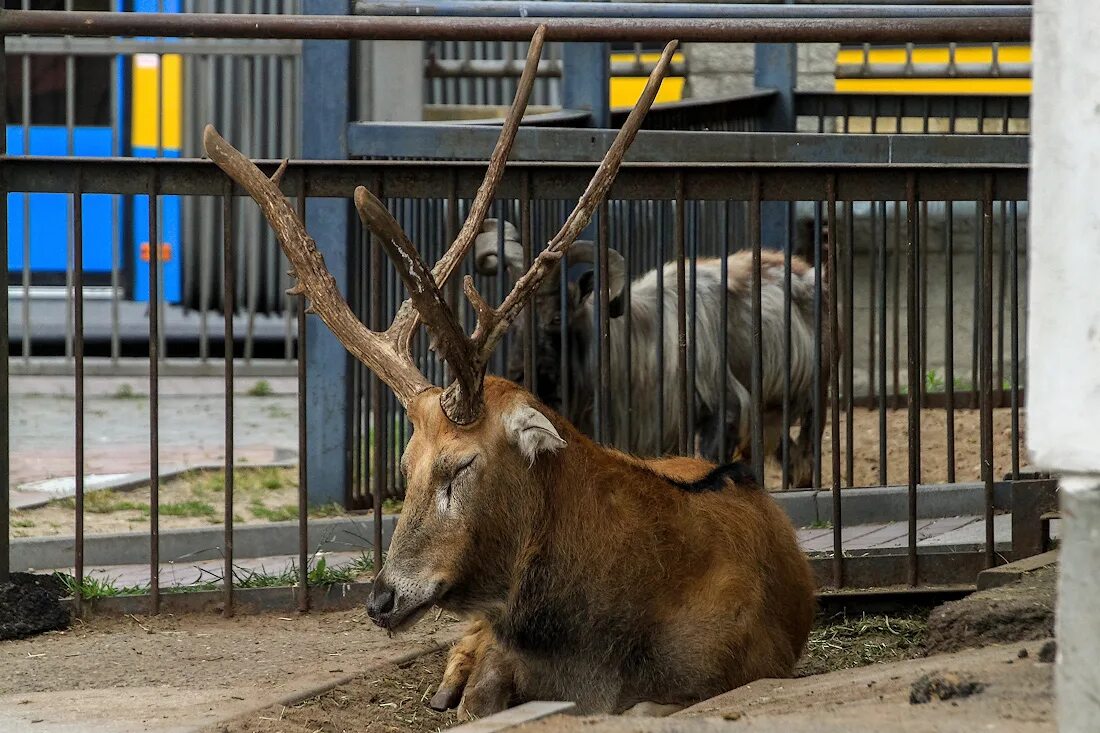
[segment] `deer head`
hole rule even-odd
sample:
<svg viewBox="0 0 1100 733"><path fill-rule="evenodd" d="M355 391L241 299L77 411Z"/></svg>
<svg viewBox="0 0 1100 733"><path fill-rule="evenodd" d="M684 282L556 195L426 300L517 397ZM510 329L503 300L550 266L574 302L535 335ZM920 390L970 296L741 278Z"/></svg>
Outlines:
<svg viewBox="0 0 1100 733"><path fill-rule="evenodd" d="M478 318L473 333L468 335L440 293L477 238L501 177L534 81L546 29L541 25L534 35L517 92L466 221L444 256L431 269L381 201L363 186L354 190L354 202L363 224L378 238L410 294L384 332L369 330L351 311L303 224L278 187L286 161L270 180L208 125L204 133L205 154L258 203L287 256L298 283L288 292L305 295L310 303L306 312L318 314L345 347L391 388L407 411L415 431L402 455L401 466L407 480L406 497L385 565L377 576L368 609L374 622L393 631L408 626L435 603L459 611L494 595L491 564L514 550L506 531L523 501L526 472L540 470L539 462L563 447L559 419L516 385L484 376L493 348L587 224L608 191L666 72L677 42L669 42L640 99L563 226L518 280L498 308L490 307L467 276L462 287ZM421 321L427 327L435 349L448 365L455 380L446 388L435 387L413 364L411 340Z"/></svg>

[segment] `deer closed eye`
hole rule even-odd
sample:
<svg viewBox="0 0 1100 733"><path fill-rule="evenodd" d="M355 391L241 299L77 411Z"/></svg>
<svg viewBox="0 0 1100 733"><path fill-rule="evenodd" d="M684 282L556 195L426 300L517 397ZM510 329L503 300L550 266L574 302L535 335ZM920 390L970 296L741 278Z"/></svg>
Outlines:
<svg viewBox="0 0 1100 733"><path fill-rule="evenodd" d="M468 476L477 457L476 455L464 460L454 471L451 477L441 489L438 498L438 504L440 513L446 513L450 508L456 484L461 480Z"/></svg>

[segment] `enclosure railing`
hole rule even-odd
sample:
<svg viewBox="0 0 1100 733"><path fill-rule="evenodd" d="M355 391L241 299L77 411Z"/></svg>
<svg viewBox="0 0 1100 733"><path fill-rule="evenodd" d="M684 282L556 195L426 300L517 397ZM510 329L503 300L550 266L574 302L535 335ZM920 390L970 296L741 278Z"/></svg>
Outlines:
<svg viewBox="0 0 1100 733"><path fill-rule="evenodd" d="M1036 550L1043 484L1027 482L1015 447L1007 482L997 480L994 438L994 266L999 260L1012 285L1001 290L1009 300L1011 432L1016 445L1020 422L1021 202L1026 201L1026 139L1011 136L957 136L938 140L931 160L920 135L784 136L788 149L748 134L643 132L596 222L591 287L595 298L591 430L605 442L623 440L615 415L616 394L636 395L614 376L610 252L620 252L635 275L655 268L666 289L657 299L671 316L654 342L657 362L676 364L678 376L658 385L655 422L672 426L676 452L691 452L699 419L712 418L721 454L734 450L733 437L750 442L754 470L763 484L775 486L765 467L765 418L778 412L784 426L795 416L795 348L808 349L812 395L829 395L798 417L811 426L815 486L827 489L832 547L812 559L823 584L841 587L907 582L912 585L971 581L978 569ZM942 230L947 274L954 271L952 210L964 202L981 213L974 241L974 331L979 332L971 387L978 397L980 507L986 538L977 549L954 553L922 552L919 533L924 486L921 420L935 390L923 388L921 365L935 339L921 331L934 299L922 294L933 231ZM214 197L219 201L224 301L234 303L242 264L236 254L233 199L241 195L212 164L197 160L7 156L4 149L0 242L7 252L7 194L46 192L64 194L76 213L71 223L77 457L74 574L84 577L85 448L83 207L90 195L144 196L149 210L149 241L159 241L158 200L165 196ZM458 160L292 161L281 182L303 216L311 199L345 198L361 183L385 198L430 256L447 240L483 172L476 130L454 131ZM174 17L8 11L0 15L0 32L322 38L523 38L534 23L507 19L434 19ZM862 326L875 336L865 354L878 420L880 486L889 480L886 337L905 335L905 390L896 389L898 404L907 408L904 452L906 521L899 553L854 555L845 545L843 504L859 487L854 454L856 442L856 334ZM551 21L550 38L670 37L744 41L764 36L780 40L961 35L1026 38L1026 22L978 18L974 22L826 20L809 24L781 19L731 22L621 21L595 25ZM497 219L514 219L527 257L546 227L555 226L560 205L578 196L591 170L591 153L607 143L603 131L523 130L493 207ZM408 428L386 392L360 369L347 386L356 408L352 500L372 494L375 562L383 551L382 500L399 481L393 460ZM734 357L748 363L741 407L751 415L749 436L728 432L736 389L723 380L716 415L703 415L698 401L701 333L702 267L707 254L722 254L716 275L722 341L728 345L730 300L740 298L748 347L738 355L719 348L720 372L731 370ZM156 612L162 599L159 530L159 308L149 308L150 608ZM377 249L330 242L352 257L350 300L367 322L387 317L400 292L394 277L378 268ZM224 357L224 608L232 614L234 585L234 353L230 337ZM776 260L760 226L769 202L802 202L814 213L808 271L801 271L789 249ZM299 359L299 605L308 607L307 378L305 359ZM886 319L887 263L904 263L905 328L890 331ZM8 434L0 444L2 575L8 560ZM527 317L529 339L518 339L527 385L540 389L533 315ZM859 319L858 283L875 282L876 319ZM476 272L484 294L504 286L503 226L496 273ZM954 341L955 290L945 286L945 343ZM1012 509L1012 543L997 545L997 513ZM416 349L425 373L444 378L422 335ZM0 417L8 417L10 361L4 360L0 384ZM794 440L782 429L781 481L789 477ZM766 301L765 277L778 272L780 299ZM640 291L634 282L623 289L627 322ZM150 273L150 302L159 303L163 295L155 266ZM562 343L558 374L570 375L570 343ZM0 317L0 349L8 347L6 302ZM943 385L948 412L957 386L950 379ZM505 372L512 345L506 346L494 369ZM355 143L356 127L349 131L355 156L371 153ZM306 351L304 320L298 322L297 343ZM568 297L569 271L563 267L559 286ZM226 312L225 332L234 333L233 314ZM842 367L822 369L832 353ZM564 411L569 412L570 389L562 388ZM807 316L794 326L796 307ZM832 426L826 443L820 430Z"/></svg>

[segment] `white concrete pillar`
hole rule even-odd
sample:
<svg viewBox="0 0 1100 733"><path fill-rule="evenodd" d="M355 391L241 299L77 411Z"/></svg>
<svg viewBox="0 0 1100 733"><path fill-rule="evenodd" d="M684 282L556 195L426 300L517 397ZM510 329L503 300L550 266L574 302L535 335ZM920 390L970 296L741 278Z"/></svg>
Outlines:
<svg viewBox="0 0 1100 733"><path fill-rule="evenodd" d="M1058 610L1057 708L1060 732L1095 731L1100 723L1100 203L1100 46L1096 35L1100 25L1100 3L1095 0L1034 0L1033 64L1030 283L1027 398L1028 446L1035 465L1063 476L1060 486L1063 525Z"/></svg>

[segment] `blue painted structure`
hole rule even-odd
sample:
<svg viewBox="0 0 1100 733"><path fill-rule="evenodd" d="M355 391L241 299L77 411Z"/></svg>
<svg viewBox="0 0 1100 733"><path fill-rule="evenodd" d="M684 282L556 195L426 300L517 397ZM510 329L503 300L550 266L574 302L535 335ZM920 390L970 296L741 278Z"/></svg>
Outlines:
<svg viewBox="0 0 1100 733"><path fill-rule="evenodd" d="M107 283L112 268L112 251L131 250L117 265L122 270L127 296L139 301L148 300L148 263L141 261L141 247L148 237L148 199L144 196L122 196L119 220L113 221L110 195L85 195L83 201L83 240L85 279L88 284ZM71 228L69 197L65 194L30 194L29 211L25 211L24 193L8 194L8 282L20 282L24 265L24 237L29 225L30 243L30 270L32 283L47 282L55 285L65 281ZM156 148L131 146L132 98L125 92L131 88L132 57L117 56L113 65L114 82L119 90L115 119L119 129L96 125L76 126L73 131L72 154L79 157L108 157L126 152L136 157L156 157ZM179 197L165 196L160 199L161 244L170 244L173 257L163 264L162 292L168 303L180 302L182 278L181 203ZM10 155L67 156L71 150L64 125L29 124L29 147L23 124L8 124L6 131L7 150ZM155 0L115 0L110 8L116 11L181 13L181 0ZM157 115L157 102L155 98L137 100L137 113ZM162 157L179 158L179 149L163 149ZM116 133L121 150L114 150ZM18 73L10 64L9 72Z"/></svg>

